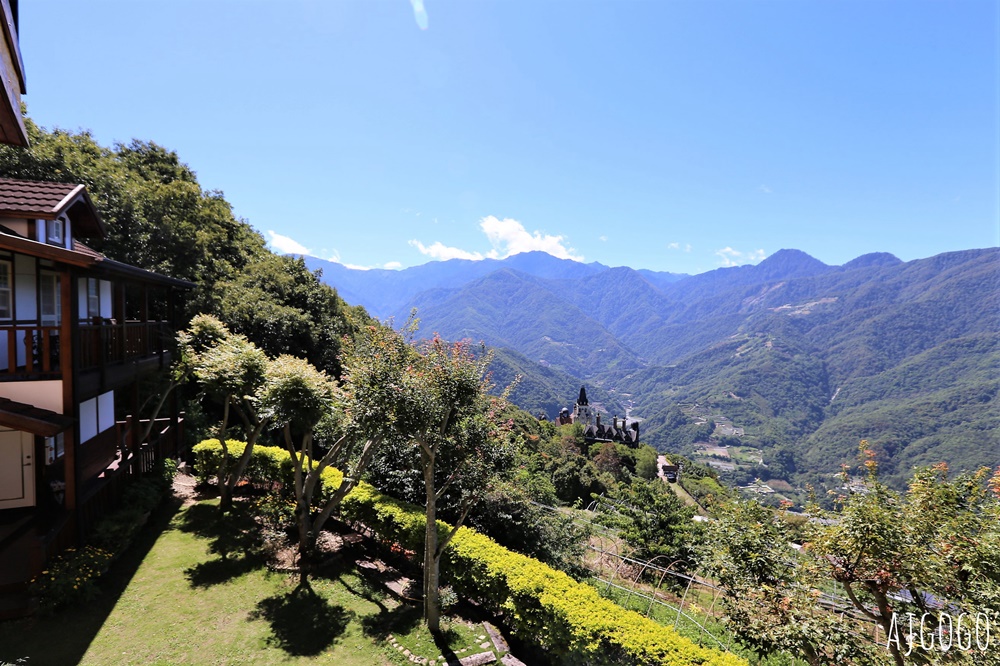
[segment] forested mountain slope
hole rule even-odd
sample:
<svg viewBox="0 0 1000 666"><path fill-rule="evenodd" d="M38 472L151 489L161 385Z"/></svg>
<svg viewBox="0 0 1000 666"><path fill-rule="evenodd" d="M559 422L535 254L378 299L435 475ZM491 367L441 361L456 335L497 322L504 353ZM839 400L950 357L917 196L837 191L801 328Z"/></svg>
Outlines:
<svg viewBox="0 0 1000 666"><path fill-rule="evenodd" d="M943 459L963 468L1000 461L1000 431L998 427L996 331L1000 331L1000 249L990 248L949 253L905 263L887 252L864 255L842 266L828 266L798 250L781 250L755 266L724 268L691 277L580 263L578 273L510 270L509 260L476 280L431 285L396 310L401 314L416 306L423 333L478 340L513 350L547 369L545 378L520 361L517 368L532 388L529 409L538 410L537 398L554 393L552 371L608 391L608 410L619 412L626 396L636 401L634 415L646 419L643 439L660 447L689 450L698 429L676 407L695 402L744 428L743 443L759 446L783 462L773 468L798 481L833 472L852 458L861 437L873 441L888 473L902 480L913 464ZM562 393L572 395L577 387L568 385Z"/></svg>

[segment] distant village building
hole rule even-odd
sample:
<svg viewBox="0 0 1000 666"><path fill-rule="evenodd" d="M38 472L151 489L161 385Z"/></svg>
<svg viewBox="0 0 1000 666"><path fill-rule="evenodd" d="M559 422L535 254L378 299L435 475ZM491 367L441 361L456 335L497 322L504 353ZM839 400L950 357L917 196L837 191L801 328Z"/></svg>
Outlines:
<svg viewBox="0 0 1000 666"><path fill-rule="evenodd" d="M574 423L579 423L585 427L584 432L585 441L589 444L596 442L607 442L622 443L634 448L638 447L639 437L639 422L632 422L630 426L625 418L620 421L616 414L613 419L612 424L606 425L601 422L601 417L595 408L591 407L587 398L585 387L581 387L579 396L571 414L568 408L562 408L556 421L557 425L564 425Z"/></svg>

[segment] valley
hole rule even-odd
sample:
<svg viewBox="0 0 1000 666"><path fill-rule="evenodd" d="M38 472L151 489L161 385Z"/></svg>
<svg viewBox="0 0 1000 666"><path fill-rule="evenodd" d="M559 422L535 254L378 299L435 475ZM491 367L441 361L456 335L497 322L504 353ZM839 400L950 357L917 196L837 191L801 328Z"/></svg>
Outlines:
<svg viewBox="0 0 1000 666"><path fill-rule="evenodd" d="M758 264L719 269L692 276L580 263L532 251L501 260L434 262L400 271L357 271L307 256L308 267L323 270L322 279L375 316L401 321L416 307L421 335L436 333L448 339L469 338L495 348L494 381L500 387L522 377L511 398L519 407L552 419L584 383L609 416L628 411L643 424L642 440L661 450L713 461L732 485L773 481L800 502L807 486L826 488L842 464L854 461L861 438L872 443L886 479L900 488L914 466L946 461L955 469L968 470L1000 461L1000 305L1000 250L992 248L947 253L906 263L887 253L868 254L840 266L829 266L798 250L781 250ZM758 464L742 452L723 462L705 452L718 449L734 452L760 451Z"/></svg>

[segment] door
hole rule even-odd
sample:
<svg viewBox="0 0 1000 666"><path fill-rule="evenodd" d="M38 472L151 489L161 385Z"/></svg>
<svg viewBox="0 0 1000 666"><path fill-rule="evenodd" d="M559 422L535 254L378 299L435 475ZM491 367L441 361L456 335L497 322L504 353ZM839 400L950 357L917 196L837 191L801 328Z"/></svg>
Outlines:
<svg viewBox="0 0 1000 666"><path fill-rule="evenodd" d="M34 436L20 431L4 430L0 432L0 509L35 506L34 469Z"/></svg>

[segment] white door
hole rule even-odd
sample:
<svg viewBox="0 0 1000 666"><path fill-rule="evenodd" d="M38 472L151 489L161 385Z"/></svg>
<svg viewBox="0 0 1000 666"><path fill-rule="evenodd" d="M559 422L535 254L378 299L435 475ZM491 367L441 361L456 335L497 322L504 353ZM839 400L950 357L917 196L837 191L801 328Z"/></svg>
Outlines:
<svg viewBox="0 0 1000 666"><path fill-rule="evenodd" d="M34 471L34 438L31 434L18 431L5 430L0 432L0 509L14 508L35 505Z"/></svg>

